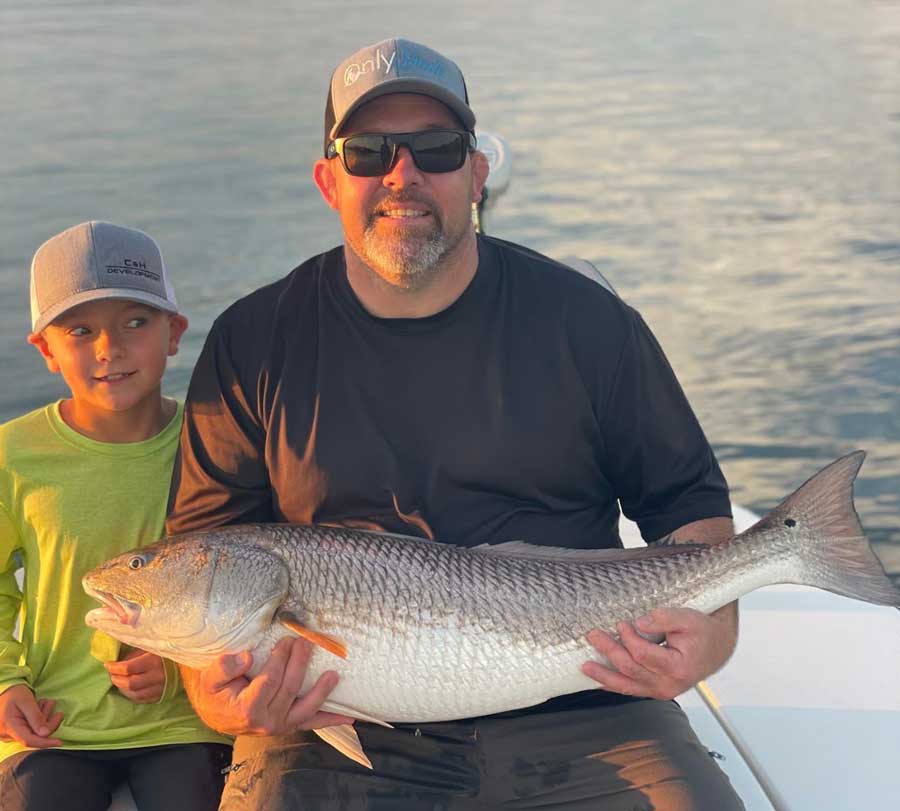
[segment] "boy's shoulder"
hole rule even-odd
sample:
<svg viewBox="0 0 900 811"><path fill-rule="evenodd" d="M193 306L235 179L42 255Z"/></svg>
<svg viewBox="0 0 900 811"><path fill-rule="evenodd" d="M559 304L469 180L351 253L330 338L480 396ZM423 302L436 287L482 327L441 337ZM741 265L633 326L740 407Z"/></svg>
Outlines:
<svg viewBox="0 0 900 811"><path fill-rule="evenodd" d="M29 450L37 450L44 454L62 447L81 453L87 452L107 456L145 456L149 451L160 449L164 451L169 445L177 443L183 421L184 405L180 399L169 398L175 405L175 412L159 434L142 442L125 443L105 442L82 436L65 423L59 411L60 400L44 406L0 424L0 469L10 457L18 457Z"/></svg>
<svg viewBox="0 0 900 811"><path fill-rule="evenodd" d="M51 417L50 413L55 404L49 404L0 424L0 491L4 491L10 484L21 464L35 446L46 446L52 439Z"/></svg>
<svg viewBox="0 0 900 811"><path fill-rule="evenodd" d="M0 456L11 445L29 437L45 433L50 428L51 412L55 407L56 403L51 403L31 411L0 424Z"/></svg>

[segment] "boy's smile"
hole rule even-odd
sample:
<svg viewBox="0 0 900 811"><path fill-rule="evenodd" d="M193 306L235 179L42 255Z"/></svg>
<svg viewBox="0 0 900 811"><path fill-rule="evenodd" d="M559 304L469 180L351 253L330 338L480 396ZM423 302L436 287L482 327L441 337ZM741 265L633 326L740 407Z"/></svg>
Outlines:
<svg viewBox="0 0 900 811"><path fill-rule="evenodd" d="M153 433L164 427L160 391L160 383L168 356L176 353L180 337L188 323L183 315L171 315L148 305L120 299L107 299L84 303L62 314L40 333L28 339L40 349L50 371L61 374L72 393L72 400L64 403L63 416L72 427L93 437L104 421L127 415L133 423L148 425Z"/></svg>
<svg viewBox="0 0 900 811"><path fill-rule="evenodd" d="M115 383L130 377L136 372L129 372L125 373L115 373L96 377L97 381L108 383Z"/></svg>

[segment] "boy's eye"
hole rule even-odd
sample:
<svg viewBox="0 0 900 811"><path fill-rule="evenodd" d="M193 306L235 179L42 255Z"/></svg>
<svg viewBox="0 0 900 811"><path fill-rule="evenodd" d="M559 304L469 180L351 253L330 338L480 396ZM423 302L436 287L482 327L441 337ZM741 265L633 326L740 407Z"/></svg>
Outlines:
<svg viewBox="0 0 900 811"><path fill-rule="evenodd" d="M68 329L68 334L77 337L82 337L89 334L89 330L87 327L79 326Z"/></svg>
<svg viewBox="0 0 900 811"><path fill-rule="evenodd" d="M141 327L147 323L147 319L143 317L134 317L127 322L126 326L129 328L137 328Z"/></svg>

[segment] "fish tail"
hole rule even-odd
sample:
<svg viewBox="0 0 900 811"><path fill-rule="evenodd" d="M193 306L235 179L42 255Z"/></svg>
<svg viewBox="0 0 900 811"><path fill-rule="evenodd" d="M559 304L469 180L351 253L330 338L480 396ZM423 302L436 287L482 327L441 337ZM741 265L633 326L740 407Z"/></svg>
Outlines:
<svg viewBox="0 0 900 811"><path fill-rule="evenodd" d="M864 451L855 451L835 461L809 479L759 523L767 526L759 528L788 534L793 552L801 558L801 571L794 581L867 602L900 608L900 592L888 576L865 535L853 502L853 483L866 455Z"/></svg>

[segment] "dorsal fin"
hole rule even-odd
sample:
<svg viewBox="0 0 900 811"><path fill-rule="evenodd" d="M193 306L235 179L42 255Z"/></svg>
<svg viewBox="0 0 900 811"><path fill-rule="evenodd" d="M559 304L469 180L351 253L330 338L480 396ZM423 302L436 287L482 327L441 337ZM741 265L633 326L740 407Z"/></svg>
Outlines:
<svg viewBox="0 0 900 811"><path fill-rule="evenodd" d="M396 494L392 492L393 505L398 516L406 523L417 528L422 532L424 537L431 541L435 539L434 533L430 526L418 510L413 510L413 512L408 514L403 512L400 508L398 498Z"/></svg>
<svg viewBox="0 0 900 811"><path fill-rule="evenodd" d="M657 557L677 556L707 548L706 545L694 543L653 545L645 547L624 549L619 548L603 549L576 549L538 545L520 541L511 541L498 544L484 544L472 547L472 551L491 556L524 559L579 563L598 563L627 561Z"/></svg>

